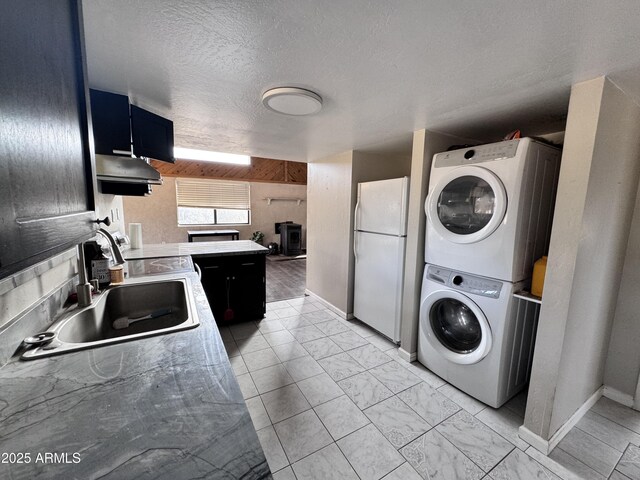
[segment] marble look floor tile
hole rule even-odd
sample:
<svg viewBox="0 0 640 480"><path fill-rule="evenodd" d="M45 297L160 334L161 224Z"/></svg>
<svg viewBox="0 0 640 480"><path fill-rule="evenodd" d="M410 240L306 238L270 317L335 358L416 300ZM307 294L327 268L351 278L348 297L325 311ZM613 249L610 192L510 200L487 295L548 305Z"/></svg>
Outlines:
<svg viewBox="0 0 640 480"><path fill-rule="evenodd" d="M525 390L517 394L512 398L504 404L504 407L510 410L517 415L524 419L526 409L526 405L528 392Z"/></svg>
<svg viewBox="0 0 640 480"><path fill-rule="evenodd" d="M525 454L533 459L563 480L582 480L586 477L579 476L574 473L553 459L541 453L533 447L529 447L525 452ZM590 477L593 478L602 479L603 477L596 472L582 464L581 465L586 469L587 469L598 477ZM571 458L570 456L563 452L563 455ZM574 459L574 461L578 461Z"/></svg>
<svg viewBox="0 0 640 480"><path fill-rule="evenodd" d="M322 310L324 310L324 306L321 305L317 303L308 303L306 304L293 307L294 308L300 313L303 314L310 313Z"/></svg>
<svg viewBox="0 0 640 480"><path fill-rule="evenodd" d="M557 447L580 461L599 473L607 477L611 474L622 454L622 453L607 445L601 441L577 428L572 428L560 442Z"/></svg>
<svg viewBox="0 0 640 480"><path fill-rule="evenodd" d="M292 307L302 305L306 303L316 303L308 296L300 296L300 297L289 299L286 300L287 304Z"/></svg>
<svg viewBox="0 0 640 480"><path fill-rule="evenodd" d="M446 382L418 362L409 363L402 360L399 363L403 364L410 372L417 376L423 381L427 383L433 387L437 389L446 384Z"/></svg>
<svg viewBox="0 0 640 480"><path fill-rule="evenodd" d="M320 450L295 463L293 466L297 480L359 480L355 472L336 444L332 444Z"/></svg>
<svg viewBox="0 0 640 480"><path fill-rule="evenodd" d="M363 346L368 344L368 341L356 333L352 331L348 331L335 335L329 337L341 348L346 351L352 349Z"/></svg>
<svg viewBox="0 0 640 480"><path fill-rule="evenodd" d="M435 426L460 410L460 407L428 384L422 382L399 393L398 397L408 405L431 425Z"/></svg>
<svg viewBox="0 0 640 480"><path fill-rule="evenodd" d="M297 328L290 330L291 333L299 343L309 342L326 336L324 333L314 326L310 325L305 327Z"/></svg>
<svg viewBox="0 0 640 480"><path fill-rule="evenodd" d="M623 452L631 442L635 445L640 445L640 435L592 411L588 411L578 423L576 427L585 432L600 440L619 451Z"/></svg>
<svg viewBox="0 0 640 480"><path fill-rule="evenodd" d="M437 389L438 391L446 396L472 415L475 415L485 409L488 406L465 393L459 390L455 387L449 384L446 384Z"/></svg>
<svg viewBox="0 0 640 480"><path fill-rule="evenodd" d="M379 349L385 351L399 348L396 344L380 335L374 335L366 338L368 341Z"/></svg>
<svg viewBox="0 0 640 480"><path fill-rule="evenodd" d="M324 372L323 368L310 356L306 356L285 362L283 364L293 379L297 382L313 376L318 375Z"/></svg>
<svg viewBox="0 0 640 480"><path fill-rule="evenodd" d="M391 397L394 394L368 372L363 372L337 382L342 389L360 409L365 409L387 398Z"/></svg>
<svg viewBox="0 0 640 480"><path fill-rule="evenodd" d="M267 310L262 320L264 321L268 321L277 320L279 317L272 311Z"/></svg>
<svg viewBox="0 0 640 480"><path fill-rule="evenodd" d="M247 374L239 375L236 377L245 400L258 395L258 392L252 379L252 378L248 372Z"/></svg>
<svg viewBox="0 0 640 480"><path fill-rule="evenodd" d="M337 440L351 433L368 424L369 420L351 400L345 394L335 399L320 405L314 408L316 413L334 439Z"/></svg>
<svg viewBox="0 0 640 480"><path fill-rule="evenodd" d="M332 320L340 318L336 314L327 309L322 309L324 310L320 310L303 314L303 318L310 322L311 324L315 324Z"/></svg>
<svg viewBox="0 0 640 480"><path fill-rule="evenodd" d="M233 337L236 341L239 340L252 337L258 333L258 327L252 322L247 322L229 326L229 329Z"/></svg>
<svg viewBox="0 0 640 480"><path fill-rule="evenodd" d="M240 351L236 343L233 339L226 339L228 340L223 340L223 344L226 351L228 357L231 358L240 355Z"/></svg>
<svg viewBox="0 0 640 480"><path fill-rule="evenodd" d="M302 347L303 346L296 341L280 345L276 345L272 347L273 350L281 362L285 362L293 359L303 357L309 355L306 349Z"/></svg>
<svg viewBox="0 0 640 480"><path fill-rule="evenodd" d="M394 393L398 393L410 387L421 383L421 379L414 375L395 361L392 361L370 370L370 373L380 381Z"/></svg>
<svg viewBox="0 0 640 480"><path fill-rule="evenodd" d="M490 475L493 480L561 480L559 477L520 450L516 448L491 471Z"/></svg>
<svg viewBox="0 0 640 480"><path fill-rule="evenodd" d="M436 430L487 473L512 451L514 446L470 414L464 410L457 413L437 426Z"/></svg>
<svg viewBox="0 0 640 480"><path fill-rule="evenodd" d="M365 369L346 353L342 353L321 359L318 362L331 377L334 381L339 381L364 371Z"/></svg>
<svg viewBox="0 0 640 480"><path fill-rule="evenodd" d="M274 390L289 384L294 383L294 381L282 364L278 364L273 366L251 372L249 372L259 393L265 393L269 391Z"/></svg>
<svg viewBox="0 0 640 480"><path fill-rule="evenodd" d="M422 478L409 463L405 462L399 467L384 477L383 476L383 480L421 480Z"/></svg>
<svg viewBox="0 0 640 480"><path fill-rule="evenodd" d="M322 373L322 374L303 380L297 383L298 386L311 406L316 406L345 394L335 381L334 382L327 373Z"/></svg>
<svg viewBox="0 0 640 480"><path fill-rule="evenodd" d="M592 407L591 411L611 420L628 429L640 434L640 413L628 407L624 406L605 397L603 397Z"/></svg>
<svg viewBox="0 0 640 480"><path fill-rule="evenodd" d="M634 445L629 445L616 467L616 470L628 477L632 479L640 479L640 448Z"/></svg>
<svg viewBox="0 0 640 480"><path fill-rule="evenodd" d="M300 328L312 325L309 321L305 319L301 316L293 316L295 317L290 317L282 319L280 321L286 329L291 330L291 329Z"/></svg>
<svg viewBox="0 0 640 480"><path fill-rule="evenodd" d="M271 302L266 303L266 309L267 311L271 311L279 309L286 308L292 306L285 300L281 301Z"/></svg>
<svg viewBox="0 0 640 480"><path fill-rule="evenodd" d="M304 343L303 346L313 358L317 360L330 356L342 353L342 349L335 344L330 338L324 337L319 339Z"/></svg>
<svg viewBox="0 0 640 480"><path fill-rule="evenodd" d="M556 447L546 458L548 458L553 462L561 466L564 472L569 474L558 474L562 479L579 480L602 480L607 478L585 464L561 449ZM556 474L556 471L540 459L528 453L542 464L551 470ZM530 448L526 451L529 452Z"/></svg>
<svg viewBox="0 0 640 480"><path fill-rule="evenodd" d="M274 430L272 426L256 431L269 466L270 470L277 471L289 465L289 462Z"/></svg>
<svg viewBox="0 0 640 480"><path fill-rule="evenodd" d="M475 417L517 447L524 451L530 445L520 438L518 434L519 427L523 424L523 419L510 410L503 407L497 410L492 408L487 407L475 416Z"/></svg>
<svg viewBox="0 0 640 480"><path fill-rule="evenodd" d="M257 370L278 364L280 361L272 348L267 348L265 349L244 354L243 357L245 363L248 371L253 371Z"/></svg>
<svg viewBox="0 0 640 480"><path fill-rule="evenodd" d="M245 354L269 348L270 345L262 335L257 335L250 338L238 340L236 342L241 354Z"/></svg>
<svg viewBox="0 0 640 480"><path fill-rule="evenodd" d="M310 409L310 405L296 384L283 387L266 393L261 396L262 401L272 423L276 423L286 419Z"/></svg>
<svg viewBox="0 0 640 480"><path fill-rule="evenodd" d="M348 354L366 369L370 369L392 361L392 358L387 355L379 349L371 344L368 344L348 351Z"/></svg>
<svg viewBox="0 0 640 480"><path fill-rule="evenodd" d="M425 479L432 480L456 480L460 479L471 480L479 480L484 476L484 472L452 444L436 431L431 430L400 450L402 454L416 471Z"/></svg>
<svg viewBox="0 0 640 480"><path fill-rule="evenodd" d="M395 448L400 448L426 432L432 427L408 406L398 398L394 396L379 403L365 410L364 413L370 420Z"/></svg>
<svg viewBox="0 0 640 480"><path fill-rule="evenodd" d="M232 357L229 359L232 367L236 376L244 374L248 372L248 369L242 357L243 356L235 356L237 357Z"/></svg>
<svg viewBox="0 0 640 480"><path fill-rule="evenodd" d="M256 323L258 327L259 332L263 334L275 332L284 330L285 328L280 320L267 320L265 319Z"/></svg>
<svg viewBox="0 0 640 480"><path fill-rule="evenodd" d="M337 443L340 449L361 478L369 480L376 480L383 477L401 465L405 461L398 452L373 425L368 425L354 432L338 441Z"/></svg>
<svg viewBox="0 0 640 480"><path fill-rule="evenodd" d="M287 467L279 471L272 474L273 480L296 480L296 478L292 469L290 466Z"/></svg>
<svg viewBox="0 0 640 480"><path fill-rule="evenodd" d="M264 337L271 347L275 346L293 342L295 339L288 330L278 331L264 334Z"/></svg>
<svg viewBox="0 0 640 480"><path fill-rule="evenodd" d="M324 322L320 322L315 324L316 328L320 330L326 335L332 335L348 331L350 330L348 326L342 321L335 319L337 320L331 320Z"/></svg>
<svg viewBox="0 0 640 480"><path fill-rule="evenodd" d="M333 442L332 438L313 410L309 410L274 425L275 429L290 462L293 463L319 450Z"/></svg>
<svg viewBox="0 0 640 480"><path fill-rule="evenodd" d="M249 411L253 424L255 429L258 430L271 425L271 421L259 395L246 400L245 402Z"/></svg>
<svg viewBox="0 0 640 480"><path fill-rule="evenodd" d="M300 314L296 308L290 306L286 306L288 307L273 310L274 314L280 319L294 316L298 316Z"/></svg>
<svg viewBox="0 0 640 480"><path fill-rule="evenodd" d="M224 341L233 340L233 336L231 334L229 327L218 327L221 339Z"/></svg>
<svg viewBox="0 0 640 480"><path fill-rule="evenodd" d="M363 323L357 320L352 320L348 322L351 330L355 332L361 336L361 337L366 338L373 336L380 335L376 331Z"/></svg>

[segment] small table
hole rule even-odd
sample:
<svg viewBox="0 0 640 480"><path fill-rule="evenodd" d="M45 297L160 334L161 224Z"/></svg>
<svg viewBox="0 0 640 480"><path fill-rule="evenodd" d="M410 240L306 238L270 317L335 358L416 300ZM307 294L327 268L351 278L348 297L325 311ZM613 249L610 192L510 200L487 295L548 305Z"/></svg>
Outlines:
<svg viewBox="0 0 640 480"><path fill-rule="evenodd" d="M221 230L207 230L187 231L188 235L188 242L193 242L193 238L197 237L216 236L231 236L233 240L239 240L239 231L232 229L225 229Z"/></svg>

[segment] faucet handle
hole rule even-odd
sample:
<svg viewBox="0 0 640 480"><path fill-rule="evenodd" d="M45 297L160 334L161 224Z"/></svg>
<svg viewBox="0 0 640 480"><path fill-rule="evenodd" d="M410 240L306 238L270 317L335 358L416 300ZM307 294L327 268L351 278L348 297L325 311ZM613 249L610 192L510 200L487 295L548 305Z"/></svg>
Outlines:
<svg viewBox="0 0 640 480"><path fill-rule="evenodd" d="M106 226L110 226L111 225L111 221L109 217L107 216L102 220L98 218L93 222L96 223L99 225L103 222Z"/></svg>

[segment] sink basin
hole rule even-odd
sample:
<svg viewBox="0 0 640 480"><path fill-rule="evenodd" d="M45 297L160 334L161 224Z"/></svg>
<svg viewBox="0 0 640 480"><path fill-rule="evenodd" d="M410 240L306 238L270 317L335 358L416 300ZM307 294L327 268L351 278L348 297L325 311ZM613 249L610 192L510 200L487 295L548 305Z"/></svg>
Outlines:
<svg viewBox="0 0 640 480"><path fill-rule="evenodd" d="M56 332L56 338L50 343L25 352L21 358L30 359L59 354L82 349L90 348L193 328L199 325L190 284L186 278L136 283L112 287L97 297L91 306L80 309L76 308L66 314L51 325L47 331ZM138 321L125 328L117 329L112 324L119 319L134 319L159 312L163 313L156 317Z"/></svg>

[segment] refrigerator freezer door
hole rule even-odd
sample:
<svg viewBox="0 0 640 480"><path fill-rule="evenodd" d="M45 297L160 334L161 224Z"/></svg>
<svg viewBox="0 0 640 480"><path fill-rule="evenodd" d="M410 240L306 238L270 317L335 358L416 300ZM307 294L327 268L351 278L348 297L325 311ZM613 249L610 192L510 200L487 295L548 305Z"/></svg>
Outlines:
<svg viewBox="0 0 640 480"><path fill-rule="evenodd" d="M403 236L406 234L409 177L403 177L395 179L361 183L358 184L358 195L355 213L355 230Z"/></svg>
<svg viewBox="0 0 640 480"><path fill-rule="evenodd" d="M355 263L354 294L354 316L389 338L398 343L400 339L401 296L402 292L405 248L406 239L402 237L361 232L355 232L354 241Z"/></svg>

